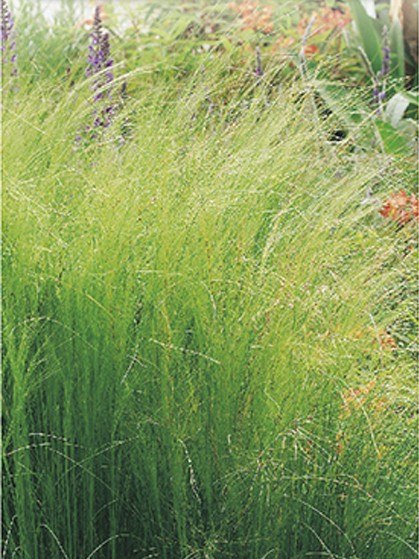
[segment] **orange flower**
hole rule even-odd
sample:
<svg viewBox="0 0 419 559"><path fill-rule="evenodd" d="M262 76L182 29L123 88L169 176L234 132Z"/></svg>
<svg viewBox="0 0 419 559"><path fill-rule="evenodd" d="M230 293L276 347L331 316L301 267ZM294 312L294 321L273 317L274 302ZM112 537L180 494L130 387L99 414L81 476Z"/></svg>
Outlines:
<svg viewBox="0 0 419 559"><path fill-rule="evenodd" d="M307 56L311 56L318 53L319 52L319 48L315 45L304 45L303 50L305 55Z"/></svg>
<svg viewBox="0 0 419 559"><path fill-rule="evenodd" d="M282 50L288 51L295 43L296 42L294 38L289 36L282 36L274 43L273 47L273 51L275 51L279 50L284 51Z"/></svg>
<svg viewBox="0 0 419 559"><path fill-rule="evenodd" d="M273 50L276 51L276 50L287 51L292 47L296 45L296 40L292 37L287 36L283 36L277 40L273 46ZM316 45L309 44L303 46L303 50L305 55L309 57L318 53L320 48Z"/></svg>
<svg viewBox="0 0 419 559"><path fill-rule="evenodd" d="M242 29L247 30L260 31L266 34L273 33L273 25L271 21L272 14L273 12L271 7L265 6L261 9L257 0L253 2L248 0L238 4L234 2L227 5L233 11L237 13L242 20Z"/></svg>
<svg viewBox="0 0 419 559"><path fill-rule="evenodd" d="M341 29L347 25L351 20L350 12L349 8L331 8L327 6L323 6L317 13L315 12L309 16L304 16L299 22L297 26L297 31L300 36L304 36L312 18L314 15L314 20L309 34L309 38L319 34L337 29ZM293 46L296 41L293 37L282 37L274 44L274 50L289 50L289 47ZM309 44L302 47L306 56L311 56L319 52L319 48L317 45Z"/></svg>
<svg viewBox="0 0 419 559"><path fill-rule="evenodd" d="M349 413L351 412L351 408L353 409L357 409L362 406L365 400L365 396L373 389L376 383L374 380L368 382L366 386L360 386L356 388L351 388L341 394L343 401L342 407L344 412Z"/></svg>
<svg viewBox="0 0 419 559"><path fill-rule="evenodd" d="M365 406L367 412L370 418L377 424L382 422L383 418L383 414L391 412L390 402L387 396L382 394L377 394L373 396L370 394L376 385L376 380L371 380L366 385L355 388L351 388L341 394L343 402L339 416L340 421L344 421L349 418L352 412ZM336 444L335 449L337 454L342 454L347 443L350 442L351 436L347 434L343 426L336 436Z"/></svg>
<svg viewBox="0 0 419 559"><path fill-rule="evenodd" d="M397 349L397 345L394 339L389 333L384 330L382 330L377 333L377 340L379 344L382 349L387 349L391 351L395 351Z"/></svg>
<svg viewBox="0 0 419 559"><path fill-rule="evenodd" d="M419 219L419 200L416 195L413 195L410 197L411 211L414 218Z"/></svg>
<svg viewBox="0 0 419 559"><path fill-rule="evenodd" d="M343 29L352 20L349 8L345 7L331 8L327 6L323 6L319 12L313 14L315 18L311 35L314 35L332 31L336 29ZM298 25L298 30L301 35L304 35L309 24L311 17L305 16L300 21Z"/></svg>
<svg viewBox="0 0 419 559"><path fill-rule="evenodd" d="M321 12L319 17L320 23L324 28L320 31L331 30L335 28L339 29L343 29L352 19L350 13L350 9L347 7L343 8L343 7L330 8L325 5Z"/></svg>
<svg viewBox="0 0 419 559"><path fill-rule="evenodd" d="M392 221L396 221L400 224L403 225L415 219L417 220L419 216L418 198L414 195L410 196L403 190L401 190L397 193L391 194L389 198L385 200L382 207L379 211L380 215L386 218L390 218Z"/></svg>
<svg viewBox="0 0 419 559"><path fill-rule="evenodd" d="M389 199L385 201L383 206L379 212L383 217L389 217L393 219L398 217L399 212L405 208L409 201L409 197L403 189L398 192L391 195Z"/></svg>
<svg viewBox="0 0 419 559"><path fill-rule="evenodd" d="M367 330L358 329L350 333L350 338L355 341L362 340L366 340L372 343L379 344L381 348L386 349L392 351L396 350L398 346L394 338L387 331L383 329L378 331L370 326Z"/></svg>
<svg viewBox="0 0 419 559"><path fill-rule="evenodd" d="M345 442L345 436L343 432L344 431L339 431L336 436L336 450L337 454L342 454L344 450Z"/></svg>

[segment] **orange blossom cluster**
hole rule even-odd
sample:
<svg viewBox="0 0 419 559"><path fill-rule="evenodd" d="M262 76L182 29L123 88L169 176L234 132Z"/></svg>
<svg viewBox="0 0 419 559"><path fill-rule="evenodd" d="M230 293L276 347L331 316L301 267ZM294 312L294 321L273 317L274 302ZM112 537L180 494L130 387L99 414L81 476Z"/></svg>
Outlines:
<svg viewBox="0 0 419 559"><path fill-rule="evenodd" d="M382 207L378 212L383 216L397 222L402 225L414 220L418 220L419 216L419 199L414 195L409 196L404 190L401 190L397 193L391 194L389 198L385 200Z"/></svg>
<svg viewBox="0 0 419 559"><path fill-rule="evenodd" d="M266 34L273 33L273 24L271 20L273 11L271 7L265 6L260 8L258 0L252 1L246 0L240 3L233 2L228 5L230 9L237 13L242 21L242 29L247 30L260 31Z"/></svg>

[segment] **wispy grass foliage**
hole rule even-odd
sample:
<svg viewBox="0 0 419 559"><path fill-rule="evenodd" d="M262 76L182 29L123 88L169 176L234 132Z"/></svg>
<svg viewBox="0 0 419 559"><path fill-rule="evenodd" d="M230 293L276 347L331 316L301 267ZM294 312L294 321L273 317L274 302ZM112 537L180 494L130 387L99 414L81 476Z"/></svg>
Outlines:
<svg viewBox="0 0 419 559"><path fill-rule="evenodd" d="M411 356L414 313L413 228L400 230L380 217L375 199L414 184L408 162L392 160L377 153L354 153L327 142L328 127L313 118L311 97L295 85L266 104L266 91L259 85L246 101L234 91L226 107L208 112L208 96L216 97L224 67L214 62L194 76L176 101L164 82L143 99L130 99L100 143L75 150L74 139L88 112L89 83L64 92L62 85L39 83L8 96L4 109L3 212L3 379L3 526L5 557L89 559L93 557L188 559L333 557L337 559L415 557L416 433L414 362ZM114 139L119 122L130 127L130 139L120 149ZM391 332L397 347L387 345L382 332Z"/></svg>

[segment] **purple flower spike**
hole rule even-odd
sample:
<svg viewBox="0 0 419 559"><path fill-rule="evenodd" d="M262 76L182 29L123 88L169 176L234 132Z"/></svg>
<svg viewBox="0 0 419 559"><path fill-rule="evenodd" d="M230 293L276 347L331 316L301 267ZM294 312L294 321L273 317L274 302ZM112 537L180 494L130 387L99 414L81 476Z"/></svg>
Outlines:
<svg viewBox="0 0 419 559"><path fill-rule="evenodd" d="M2 67L6 68L9 64L10 68L10 76L17 76L17 65L16 44L14 28L14 22L12 14L7 4L6 0L1 0L1 41L2 63Z"/></svg>
<svg viewBox="0 0 419 559"><path fill-rule="evenodd" d="M378 107L377 114L381 114L381 104L385 101L386 95L385 89L386 83L386 76L390 73L391 51L389 43L389 39L387 26L384 26L382 34L383 43L382 52L383 56L381 69L376 73L372 95L374 103Z"/></svg>
<svg viewBox="0 0 419 559"><path fill-rule="evenodd" d="M256 49L256 59L255 76L259 78L261 78L263 75L264 74L261 60L261 54L260 49L258 46Z"/></svg>
<svg viewBox="0 0 419 559"><path fill-rule="evenodd" d="M387 26L384 26L383 31L383 46L382 50L383 56L381 72L382 76L386 76L390 71L390 58L391 50L389 45L389 41L388 32Z"/></svg>
<svg viewBox="0 0 419 559"><path fill-rule="evenodd" d="M13 18L5 0L2 0L1 5L1 51L4 53L10 43L10 39L12 38L12 35L14 24Z"/></svg>
<svg viewBox="0 0 419 559"><path fill-rule="evenodd" d="M101 9L98 4L95 9L91 39L88 49L86 76L92 79L93 100L97 105L92 113L93 119L93 124L85 132L90 140L97 139L99 130L107 128L112 124L111 117L114 112L114 105L112 102L112 94L110 84L114 81L114 76L112 70L113 64L113 60L110 55L110 41L108 32L104 31L101 18Z"/></svg>

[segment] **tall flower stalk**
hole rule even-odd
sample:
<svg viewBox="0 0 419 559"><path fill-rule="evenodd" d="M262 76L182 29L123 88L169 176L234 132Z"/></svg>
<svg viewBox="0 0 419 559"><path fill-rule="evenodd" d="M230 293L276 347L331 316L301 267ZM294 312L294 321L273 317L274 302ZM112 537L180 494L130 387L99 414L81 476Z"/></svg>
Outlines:
<svg viewBox="0 0 419 559"><path fill-rule="evenodd" d="M14 20L11 12L7 4L6 0L1 0L1 42L2 64L2 68L5 70L10 68L10 76L17 76L17 64L16 43L14 27Z"/></svg>
<svg viewBox="0 0 419 559"><path fill-rule="evenodd" d="M374 102L378 107L378 113L381 114L381 104L385 101L386 95L385 87L386 85L386 78L390 71L390 57L391 53L387 26L384 26L382 34L383 40L382 55L383 53L382 64L381 69L377 73L374 80L373 94L373 98Z"/></svg>
<svg viewBox="0 0 419 559"><path fill-rule="evenodd" d="M261 52L259 47L256 47L256 63L254 73L257 78L257 83L259 84L260 83L260 79L263 77L264 73L261 58Z"/></svg>
<svg viewBox="0 0 419 559"><path fill-rule="evenodd" d="M115 106L113 102L112 95L111 84L114 78L112 69L113 65L113 59L111 58L110 47L109 34L103 29L101 15L101 9L98 4L95 9L93 25L91 36L91 42L89 46L86 71L86 76L92 79L93 100L95 104L93 112L93 123L85 127L82 134L78 134L76 141L80 141L82 137L87 135L90 139L96 139L101 129L107 129L112 123L112 118Z"/></svg>

